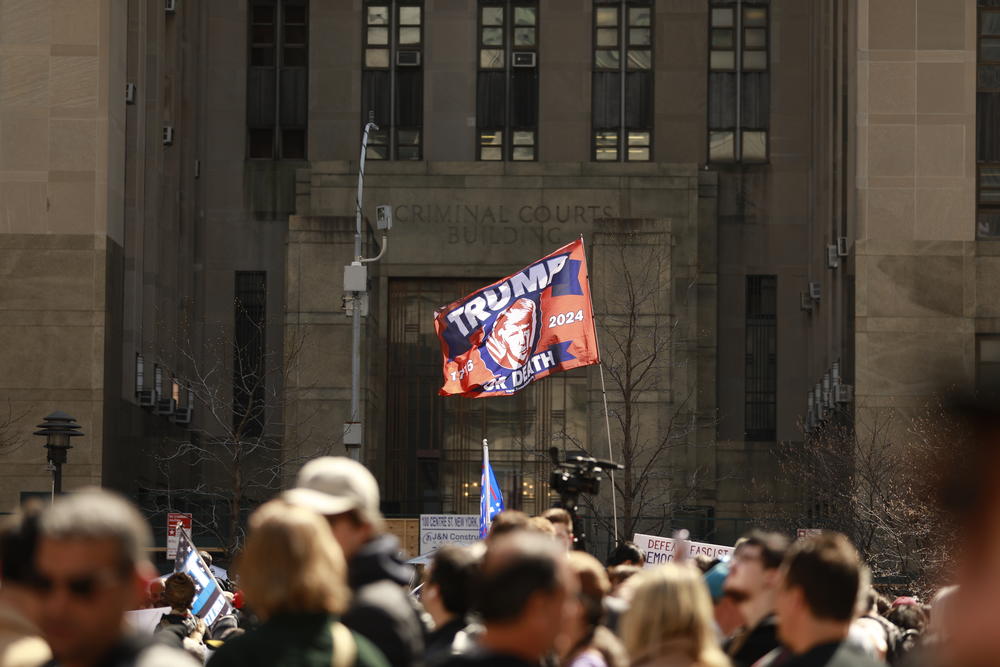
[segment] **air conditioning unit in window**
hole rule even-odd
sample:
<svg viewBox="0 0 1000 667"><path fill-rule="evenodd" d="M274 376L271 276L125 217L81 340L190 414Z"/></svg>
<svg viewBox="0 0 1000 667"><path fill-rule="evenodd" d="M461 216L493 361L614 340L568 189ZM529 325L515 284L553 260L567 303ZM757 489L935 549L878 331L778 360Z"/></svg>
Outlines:
<svg viewBox="0 0 1000 667"><path fill-rule="evenodd" d="M827 246L827 252L828 268L833 269L838 268L840 263L839 260L838 249L836 245L831 244Z"/></svg>
<svg viewBox="0 0 1000 667"><path fill-rule="evenodd" d="M848 257L848 252L849 248L848 243L848 237L838 237L837 242L837 252L840 257Z"/></svg>
<svg viewBox="0 0 1000 667"><path fill-rule="evenodd" d="M143 389L136 392L137 399L139 407L153 407L155 404L154 392L150 389Z"/></svg>
<svg viewBox="0 0 1000 667"><path fill-rule="evenodd" d="M125 100L126 104L134 104L136 96L136 85L130 82L126 83L125 90Z"/></svg>
<svg viewBox="0 0 1000 667"><path fill-rule="evenodd" d="M817 301L821 300L821 282L813 281L809 283L809 295L812 300Z"/></svg>
<svg viewBox="0 0 1000 667"><path fill-rule="evenodd" d="M834 398L837 403L849 403L853 401L854 397L854 389L852 385L839 384L834 387Z"/></svg>
<svg viewBox="0 0 1000 667"><path fill-rule="evenodd" d="M419 66L421 63L421 51L404 50L402 51L397 51L396 56L396 66Z"/></svg>
<svg viewBox="0 0 1000 667"><path fill-rule="evenodd" d="M161 399L157 401L154 407L153 413L159 415L172 415L176 409L176 402L172 399Z"/></svg>
<svg viewBox="0 0 1000 667"><path fill-rule="evenodd" d="M163 145L172 145L174 140L174 128L171 126L164 126L162 132L162 141Z"/></svg>
<svg viewBox="0 0 1000 667"><path fill-rule="evenodd" d="M171 420L175 423L181 425L189 425L191 422L193 409L189 407L176 408L171 417Z"/></svg>
<svg viewBox="0 0 1000 667"><path fill-rule="evenodd" d="M176 13L177 0L164 0L164 7L166 13Z"/></svg>
<svg viewBox="0 0 1000 667"><path fill-rule="evenodd" d="M531 68L536 67L537 59L536 51L515 51L512 55L512 66L515 67Z"/></svg>

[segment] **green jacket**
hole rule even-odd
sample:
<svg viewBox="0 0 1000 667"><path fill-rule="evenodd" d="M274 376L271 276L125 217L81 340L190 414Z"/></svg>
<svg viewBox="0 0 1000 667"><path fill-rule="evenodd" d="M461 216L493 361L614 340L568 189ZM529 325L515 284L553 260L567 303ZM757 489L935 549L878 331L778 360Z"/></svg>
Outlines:
<svg viewBox="0 0 1000 667"><path fill-rule="evenodd" d="M333 651L332 623L337 620L333 615L312 613L286 613L273 617L256 629L244 635L231 639L217 650L209 661L210 667L331 667ZM390 667L382 653L364 637L351 632L357 646L355 666L360 667Z"/></svg>

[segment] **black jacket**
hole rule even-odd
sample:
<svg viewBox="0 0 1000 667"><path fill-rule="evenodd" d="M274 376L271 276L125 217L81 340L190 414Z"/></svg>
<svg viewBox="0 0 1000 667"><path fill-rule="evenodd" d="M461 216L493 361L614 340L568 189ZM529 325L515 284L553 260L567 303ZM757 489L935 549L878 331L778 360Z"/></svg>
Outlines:
<svg viewBox="0 0 1000 667"><path fill-rule="evenodd" d="M394 536L381 535L361 547L348 563L348 576L353 595L351 606L341 620L346 626L369 639L381 650L391 665L410 665L422 667L424 663L425 629L414 600L410 596L407 588L412 576L412 569L398 558L398 542Z"/></svg>
<svg viewBox="0 0 1000 667"><path fill-rule="evenodd" d="M834 642L816 646L805 653L794 657L783 663L781 667L876 667L880 664L874 661L845 643L839 642Z"/></svg>
<svg viewBox="0 0 1000 667"><path fill-rule="evenodd" d="M769 614L754 627L735 636L726 647L726 651L735 667L749 667L761 658L780 646L777 636L776 618L774 614Z"/></svg>

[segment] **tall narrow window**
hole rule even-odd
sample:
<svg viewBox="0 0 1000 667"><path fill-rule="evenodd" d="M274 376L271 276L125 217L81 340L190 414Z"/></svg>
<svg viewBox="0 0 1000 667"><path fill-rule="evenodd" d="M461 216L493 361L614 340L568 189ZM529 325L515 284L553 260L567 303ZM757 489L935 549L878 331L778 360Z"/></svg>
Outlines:
<svg viewBox="0 0 1000 667"><path fill-rule="evenodd" d="M977 235L982 238L1000 238L1000 7L987 0L979 0L978 31L977 98L976 158L977 162Z"/></svg>
<svg viewBox="0 0 1000 667"><path fill-rule="evenodd" d="M252 0L250 10L249 59L247 97L248 154L250 158L279 159L304 159L306 155L306 137L308 106L308 0Z"/></svg>
<svg viewBox="0 0 1000 667"><path fill-rule="evenodd" d="M477 121L478 159L528 161L537 159L538 131L538 11L537 2L527 2L523 0L489 0L479 2L479 53L477 87Z"/></svg>
<svg viewBox="0 0 1000 667"><path fill-rule="evenodd" d="M266 368L265 363L266 289L266 272L251 272L237 271L235 277L233 356L233 431L244 437L256 437L263 433L265 413Z"/></svg>
<svg viewBox="0 0 1000 667"><path fill-rule="evenodd" d="M764 441L775 440L776 433L776 275L751 275L746 277L746 358L745 381L745 438L751 441Z"/></svg>
<svg viewBox="0 0 1000 667"><path fill-rule="evenodd" d="M593 9L592 138L592 158L598 161L649 161L651 157L653 122L653 0L596 0Z"/></svg>
<svg viewBox="0 0 1000 667"><path fill-rule="evenodd" d="M422 62L424 17L422 3L416 0L371 0L365 4L364 19L364 66L362 76L362 119L367 120L369 112L373 112L379 130L370 134L366 158L374 159L422 160L423 92L423 73Z"/></svg>
<svg viewBox="0 0 1000 667"><path fill-rule="evenodd" d="M708 139L708 158L710 162L763 163L769 159L768 141L770 106L769 65L769 8L766 0L713 0L710 8Z"/></svg>

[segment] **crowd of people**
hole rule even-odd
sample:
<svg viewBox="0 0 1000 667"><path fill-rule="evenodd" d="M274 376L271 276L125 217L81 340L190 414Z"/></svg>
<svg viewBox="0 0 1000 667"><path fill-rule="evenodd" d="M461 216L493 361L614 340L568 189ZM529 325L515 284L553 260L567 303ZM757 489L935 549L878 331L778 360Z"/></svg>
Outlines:
<svg viewBox="0 0 1000 667"><path fill-rule="evenodd" d="M1000 644L991 629L999 569L990 529L976 535L981 551L958 570L955 585L942 589L928 605L912 597L884 598L871 586L867 569L849 539L837 533L822 533L792 541L780 534L753 531L738 542L729 560L683 559L645 568L643 552L631 543L620 543L605 562L574 548L572 516L556 507L535 518L510 510L495 517L488 538L471 546L446 546L437 550L419 580L401 558L397 541L385 531L377 483L365 466L344 457L321 457L303 466L295 488L264 504L250 516L248 537L237 563L238 591L228 593L234 609L208 625L190 611L200 587L183 571L160 579L150 562L151 529L133 505L111 492L89 488L61 498L45 509L13 516L0 533L0 667L150 667L207 664L211 667L487 666L650 667L942 665L1000 665ZM964 511L974 502L976 520L995 521L994 487L988 474L970 478L955 508ZM128 611L152 605L168 608L148 637L125 622Z"/></svg>

